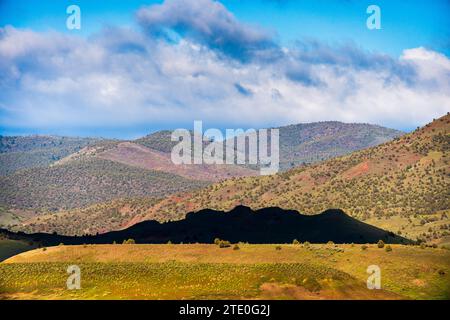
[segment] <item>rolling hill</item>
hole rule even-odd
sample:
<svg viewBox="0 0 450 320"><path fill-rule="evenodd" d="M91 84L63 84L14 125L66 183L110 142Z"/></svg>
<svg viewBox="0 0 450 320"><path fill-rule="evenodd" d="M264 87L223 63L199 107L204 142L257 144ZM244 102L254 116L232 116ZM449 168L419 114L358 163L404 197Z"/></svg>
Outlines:
<svg viewBox="0 0 450 320"><path fill-rule="evenodd" d="M115 147L98 154L99 158L105 159L144 169L160 171L175 174L190 179L203 181L216 182L232 177L251 176L257 175L258 171L253 170L241 166L233 165L209 165L203 164L194 166L189 164L175 165L172 162L170 153L166 153L151 149L135 143L129 142L122 142Z"/></svg>
<svg viewBox="0 0 450 320"><path fill-rule="evenodd" d="M182 217L184 212L209 208L220 210L229 210L240 203L256 209L271 206L277 206L310 214L335 207L340 208L359 219L369 221L374 224L383 224L390 230L404 234L410 237L431 241L448 237L449 222L448 218L450 206L449 152L450 140L450 116L446 115L420 129L389 142L345 156L306 166L302 166L274 176L238 178L230 179L198 191L170 197L149 208L146 215L136 217L130 224L156 217L170 219Z"/></svg>
<svg viewBox="0 0 450 320"><path fill-rule="evenodd" d="M389 251L376 245L331 244L252 244L239 243L225 248L212 244L141 244L61 245L30 250L14 256L0 263L0 299L66 299L70 300L115 299L192 299L196 300L215 299L279 299L348 300L389 299L448 300L450 296L450 251L444 249L422 248L418 246L392 244ZM62 290L61 286L67 281L67 267L75 262L82 271L81 290ZM378 290L367 290L368 264L382 265L382 287ZM177 318L178 313L175 309L171 318Z"/></svg>
<svg viewBox="0 0 450 320"><path fill-rule="evenodd" d="M29 214L28 217L23 217L24 211L20 209L20 214L15 214L10 210L2 213L5 217L12 216L2 224L10 230L30 232L34 231L51 233L56 232L59 234L74 235L78 235L102 233L114 230L123 229L128 221L141 214L161 200L157 198L143 197L136 198L115 199L110 201L98 203L85 207L48 213L34 214Z"/></svg>
<svg viewBox="0 0 450 320"><path fill-rule="evenodd" d="M145 220L165 221L183 218L187 212L210 208L218 210L230 210L241 203L255 209L273 206L295 210L307 214L312 214L331 208L341 208L351 216L413 239L419 239L431 242L449 242L449 213L449 143L450 116L447 115L415 131L387 143L319 163L299 167L273 176L232 178L197 191L170 196L148 207L141 207L132 214L133 218L128 221L124 219L121 224L123 228ZM74 212L64 214L65 219L61 219L59 214L45 217L60 229L78 214ZM44 230L49 231L47 225L51 222L40 223L34 219L18 228L30 232ZM120 206L111 205L119 211Z"/></svg>
<svg viewBox="0 0 450 320"><path fill-rule="evenodd" d="M177 143L171 141L171 130L161 130L150 134L146 136L135 140L134 142L154 150L166 153L171 153L173 146Z"/></svg>
<svg viewBox="0 0 450 320"><path fill-rule="evenodd" d="M287 170L300 165L314 163L332 158L377 145L391 140L404 134L403 132L375 125L354 123L343 123L335 121L329 121L327 122L321 122L291 125L278 128L280 133L280 166L281 170Z"/></svg>
<svg viewBox="0 0 450 320"><path fill-rule="evenodd" d="M21 170L12 175L7 176L0 179L0 203L7 204L9 208L32 209L41 209L51 211L56 211L61 209L76 208L119 198L154 196L160 197L171 193L188 190L206 185L201 182L187 179L168 173L158 171L141 169L102 159L94 158L72 160L62 165Z"/></svg>
<svg viewBox="0 0 450 320"><path fill-rule="evenodd" d="M85 147L99 142L102 139L90 138L64 137L52 136L0 136L0 176L11 174L18 170L22 169L47 166L54 162L80 150Z"/></svg>
<svg viewBox="0 0 450 320"><path fill-rule="evenodd" d="M12 225L20 223L39 213L52 212L70 209L76 209L119 198L161 197L176 192L190 190L212 183L235 177L255 176L260 173L247 166L225 165L174 165L170 158L170 151L175 142L170 141L170 131L160 131L133 141L38 136L20 137L2 137L0 157L4 156L1 171L8 175L0 178L0 225ZM282 168L302 162L315 161L375 144L391 139L401 132L368 124L347 124L336 122L319 123L294 125L280 128ZM85 230L87 226L81 225L78 231ZM120 227L120 223L113 223L114 227ZM122 217L122 223L126 223L126 217ZM111 206L118 206L114 201ZM44 216L41 221L48 220ZM30 223L37 224L33 219Z"/></svg>
<svg viewBox="0 0 450 320"><path fill-rule="evenodd" d="M308 164L347 154L354 151L374 146L391 140L404 134L400 131L370 124L358 123L345 123L334 121L320 122L290 125L274 128L279 130L280 152L280 169L284 171L302 164ZM171 141L171 132L166 130L154 133L134 141L135 142L151 149L166 153L170 153L173 146L177 143Z"/></svg>

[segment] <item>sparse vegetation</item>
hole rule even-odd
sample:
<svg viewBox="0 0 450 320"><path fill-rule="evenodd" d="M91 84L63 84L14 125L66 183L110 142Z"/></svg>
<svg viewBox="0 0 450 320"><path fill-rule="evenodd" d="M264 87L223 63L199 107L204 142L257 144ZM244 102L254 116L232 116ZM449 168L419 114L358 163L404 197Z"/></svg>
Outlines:
<svg viewBox="0 0 450 320"><path fill-rule="evenodd" d="M227 248L231 246L231 243L228 241L224 240L220 240L218 244L219 247L222 248Z"/></svg>
<svg viewBox="0 0 450 320"><path fill-rule="evenodd" d="M383 290L366 290L367 265L386 258L385 250L370 250L361 255L359 247L337 244L339 251L323 244L310 244L309 249L298 246L286 246L281 250L274 250L274 245L240 245L241 250L220 250L214 245L137 245L131 246L99 245L50 247L45 251L26 252L0 264L0 298L57 299L272 299L328 299L332 298L359 299L387 298L392 299L450 299L450 265L449 250L422 250L416 246L390 245L393 249L389 254L389 263L383 264ZM83 271L82 290L60 290L67 278L67 264L75 261Z"/></svg>
<svg viewBox="0 0 450 320"><path fill-rule="evenodd" d="M55 211L76 208L120 198L133 198L154 196L158 197L181 191L187 190L206 185L204 183L187 179L168 173L153 171L132 167L107 160L93 158L84 160L75 160L63 165L56 165L51 167L22 170L12 175L0 179L0 202L6 206L11 206L24 209L33 209L38 208L50 211ZM75 195L73 190L77 191Z"/></svg>
<svg viewBox="0 0 450 320"><path fill-rule="evenodd" d="M345 156L306 166L301 166L274 176L237 178L232 178L197 191L169 197L132 212L128 217L103 211L107 219L100 218L100 214L91 220L81 213L81 228L75 228L73 223L67 223L66 216L68 220L75 220L83 209L76 209L69 213L59 214L55 217L50 214L34 218L25 224L14 226L15 230L31 232L56 230L62 234L82 234L87 227L93 233L105 230L99 222L107 222L109 231L133 219L137 222L146 219L155 219L161 221L180 219L188 212L206 208L230 210L237 204L244 204L256 209L269 206L277 206L288 209L295 209L304 214L315 214L331 207L338 207L354 217L397 233L401 232L403 237L433 242L449 234L448 216L450 211L447 200L450 188L448 165L449 135L449 122L446 116L421 129L384 144ZM123 176L112 182L115 188L109 188L110 183L101 177L95 178L96 183L104 181L104 186L95 184L76 168L84 163L78 160L59 166L41 169L34 173L25 171L11 178L0 179L0 199L7 207L36 208L53 211L59 210L61 205L72 208L113 198L139 198L144 189L147 196L159 182L148 187L141 179ZM64 192L70 188L57 180L77 175L75 182L85 194L81 197L74 197L72 192ZM167 190L156 190L154 195L171 193L177 190L192 190L193 186L188 180L183 186L177 185ZM120 171L107 169L111 162L99 162L92 163L95 177L101 172ZM49 191L39 185L54 185L59 187ZM128 207L116 206L118 211L128 211ZM18 186L16 181L24 181L23 185ZM66 172L59 172L61 166ZM133 180L133 187L127 183ZM355 133L354 127L349 132ZM435 215L440 220L433 220ZM419 227L418 221L424 224ZM54 177L48 181L48 176Z"/></svg>
<svg viewBox="0 0 450 320"><path fill-rule="evenodd" d="M228 211L238 204L247 205L254 209L275 206L287 209L294 209L305 214L315 214L330 208L337 207L354 217L397 233L400 228L403 237L431 241L441 239L450 233L448 228L450 177L449 165L450 136L449 132L450 124L448 115L422 128L392 141L347 155L307 166L303 166L272 176L232 178L210 186L182 197L169 197L157 204L158 211L170 215L182 216L187 211L193 211L208 208ZM418 224L422 220L423 225Z"/></svg>
<svg viewBox="0 0 450 320"><path fill-rule="evenodd" d="M86 138L47 136L0 136L0 176L11 174L19 170L23 169L39 167L44 167L73 153L78 151L84 147L96 143L100 139Z"/></svg>

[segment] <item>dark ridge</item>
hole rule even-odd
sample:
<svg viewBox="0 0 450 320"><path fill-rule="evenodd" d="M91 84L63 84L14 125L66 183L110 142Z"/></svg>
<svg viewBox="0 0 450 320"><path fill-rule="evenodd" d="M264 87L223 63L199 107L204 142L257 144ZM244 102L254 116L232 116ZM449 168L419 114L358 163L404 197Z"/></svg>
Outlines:
<svg viewBox="0 0 450 320"><path fill-rule="evenodd" d="M44 246L62 244L105 244L115 242L120 243L127 239L133 239L138 243L166 243L170 241L174 243L212 243L215 238L225 239L232 242L267 243L291 243L295 239L301 242L324 243L331 241L338 243L374 243L382 240L386 243L411 243L412 241L352 218L339 209L331 209L317 215L303 215L293 210L286 210L276 207L263 208L255 211L248 207L238 206L228 212L206 209L196 212L187 213L185 220L162 223L151 220L139 223L124 230L89 236L63 236L55 234L35 233L36 234L15 233L0 229L0 232L10 238L22 239L39 243Z"/></svg>

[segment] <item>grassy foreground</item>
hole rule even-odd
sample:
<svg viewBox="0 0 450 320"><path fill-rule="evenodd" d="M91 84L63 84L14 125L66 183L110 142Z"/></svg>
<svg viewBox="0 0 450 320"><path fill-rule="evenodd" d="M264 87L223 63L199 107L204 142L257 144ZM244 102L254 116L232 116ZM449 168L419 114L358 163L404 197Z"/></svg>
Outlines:
<svg viewBox="0 0 450 320"><path fill-rule="evenodd" d="M255 245L240 244L238 250L204 244L166 245L105 245L63 246L36 249L11 257L0 264L0 298L5 299L450 299L450 250L394 245L390 252L371 244L363 251L360 245ZM81 290L66 290L67 266L77 264L81 270ZM366 271L369 265L378 265L381 270L381 290L368 290L365 284L369 275Z"/></svg>

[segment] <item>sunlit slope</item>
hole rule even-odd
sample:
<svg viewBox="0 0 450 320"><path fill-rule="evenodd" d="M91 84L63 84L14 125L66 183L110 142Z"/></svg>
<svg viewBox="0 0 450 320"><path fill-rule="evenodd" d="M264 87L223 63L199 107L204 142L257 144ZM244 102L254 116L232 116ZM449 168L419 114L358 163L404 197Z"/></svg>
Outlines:
<svg viewBox="0 0 450 320"><path fill-rule="evenodd" d="M280 299L450 299L450 250L393 245L391 252L372 244L363 251L360 245L254 245L238 244L239 249L221 248L216 245L118 245L61 246L38 249L20 254L0 264L1 280L0 298L33 299L235 299L247 298ZM67 266L77 264L82 271L81 290L66 290ZM382 271L381 290L368 290L366 286L368 264L378 265Z"/></svg>
<svg viewBox="0 0 450 320"><path fill-rule="evenodd" d="M138 215L131 223L153 218L164 219L179 217L188 212L205 208L228 210L239 204L243 204L256 209L269 206L277 206L287 209L295 209L302 213L313 214L331 208L340 208L349 214L362 220L371 219L376 224L379 219L389 219L395 217L402 217L401 223L390 225L390 229L396 232L400 230L405 236L417 224L426 225L422 232L414 236L431 240L445 237L449 227L448 220L450 205L449 151L450 143L450 116L447 115L411 133L384 144L348 155L312 165L299 167L277 175L271 176L230 179L199 191L170 197L148 209L146 214ZM429 227L427 218L439 223Z"/></svg>

